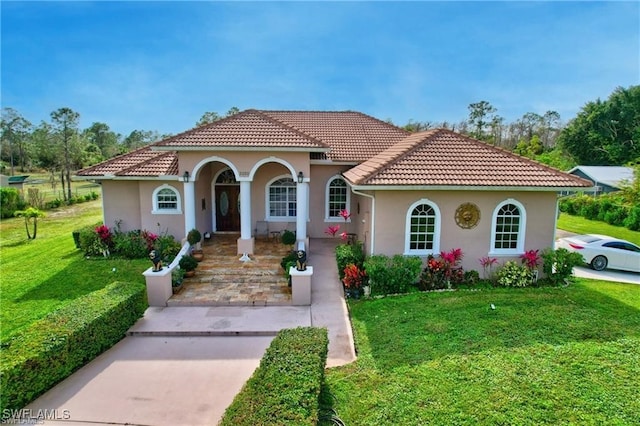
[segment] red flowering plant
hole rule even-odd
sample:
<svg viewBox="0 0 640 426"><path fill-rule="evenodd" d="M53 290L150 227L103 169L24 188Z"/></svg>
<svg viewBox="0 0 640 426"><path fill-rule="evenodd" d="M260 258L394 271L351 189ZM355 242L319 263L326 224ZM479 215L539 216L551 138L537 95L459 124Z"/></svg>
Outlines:
<svg viewBox="0 0 640 426"><path fill-rule="evenodd" d="M529 250L520 256L523 265L524 265L531 271L536 270L540 263L541 258L539 254L539 250Z"/></svg>
<svg viewBox="0 0 640 426"><path fill-rule="evenodd" d="M463 256L462 250L459 248L446 252L442 251L437 260L433 255L429 255L427 259L427 265L421 276L419 284L423 290L428 290L450 288L456 285L464 282L464 270L459 266Z"/></svg>
<svg viewBox="0 0 640 426"><path fill-rule="evenodd" d="M110 254L110 249L113 245L112 237L112 233L108 227L104 225L101 225L97 227L96 226L95 231L99 238L99 247L96 247L92 250L96 251L101 252L103 256L108 257Z"/></svg>
<svg viewBox="0 0 640 426"><path fill-rule="evenodd" d="M330 235L333 237L337 234L340 229L340 225L334 225L332 226L328 226L325 230L325 234Z"/></svg>
<svg viewBox="0 0 640 426"><path fill-rule="evenodd" d="M351 216L351 214L345 209L344 209L339 212L339 216L341 216L345 221L346 223Z"/></svg>
<svg viewBox="0 0 640 426"><path fill-rule="evenodd" d="M158 238L158 235L146 230L142 230L141 235L142 239L144 239L147 247L147 251L150 251L154 249L155 242Z"/></svg>

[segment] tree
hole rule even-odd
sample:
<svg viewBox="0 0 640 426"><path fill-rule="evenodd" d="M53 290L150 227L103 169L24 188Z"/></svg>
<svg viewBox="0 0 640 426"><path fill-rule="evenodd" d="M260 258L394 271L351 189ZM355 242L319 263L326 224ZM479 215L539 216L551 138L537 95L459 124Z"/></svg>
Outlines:
<svg viewBox="0 0 640 426"><path fill-rule="evenodd" d="M147 145L163 138L168 135L161 135L156 131L152 131L134 130L126 137L125 137L122 144L124 148L124 151L127 151L139 148Z"/></svg>
<svg viewBox="0 0 640 426"><path fill-rule="evenodd" d="M2 117L0 123L0 128L2 141L2 145L7 147L11 170L11 175L14 175L15 161L14 156L17 148L18 160L22 172L24 172L29 159L28 154L29 132L31 128L31 123L23 117L13 108L2 108Z"/></svg>
<svg viewBox="0 0 640 426"><path fill-rule="evenodd" d="M628 88L617 88L606 101L598 99L585 105L578 114L559 135L558 142L581 165L620 165L640 159L640 86L632 86Z"/></svg>
<svg viewBox="0 0 640 426"><path fill-rule="evenodd" d="M72 196L71 187L72 152L74 147L74 139L77 139L79 114L69 108L63 107L51 113L52 125L55 137L61 148L63 169L61 173L61 180L63 187L63 192L65 200L69 200ZM65 188L65 179L66 181L66 193L64 192Z"/></svg>
<svg viewBox="0 0 640 426"><path fill-rule="evenodd" d="M212 123L231 116L236 114L240 112L239 108L235 107L231 107L228 111L223 117L216 112L205 112L201 117L196 123L196 127L198 127Z"/></svg>
<svg viewBox="0 0 640 426"><path fill-rule="evenodd" d="M107 124L99 122L94 122L91 126L83 131L83 136L89 143L98 147L102 157L98 161L112 157L118 154L118 143L119 135L112 131ZM92 150L92 156L96 155Z"/></svg>
<svg viewBox="0 0 640 426"><path fill-rule="evenodd" d="M469 123L476 128L473 134L475 138L485 140L484 129L485 126L492 121L493 115L497 110L488 102L483 100L479 102L470 104L468 107L469 111Z"/></svg>
<svg viewBox="0 0 640 426"><path fill-rule="evenodd" d="M25 221L25 225L27 236L29 240L36 239L37 233L37 219L46 215L43 212L33 207L29 207L25 210L15 212L15 216L20 217L24 217ZM33 236L30 234L29 225L32 219L33 221Z"/></svg>

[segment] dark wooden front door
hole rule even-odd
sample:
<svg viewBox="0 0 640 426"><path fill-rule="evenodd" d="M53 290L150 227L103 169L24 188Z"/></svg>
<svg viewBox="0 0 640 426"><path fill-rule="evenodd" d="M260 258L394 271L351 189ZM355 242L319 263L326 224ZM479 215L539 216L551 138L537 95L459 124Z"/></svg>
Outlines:
<svg viewBox="0 0 640 426"><path fill-rule="evenodd" d="M216 197L216 227L217 231L230 232L236 232L240 231L240 226L239 195L240 189L239 185L216 185L215 189Z"/></svg>

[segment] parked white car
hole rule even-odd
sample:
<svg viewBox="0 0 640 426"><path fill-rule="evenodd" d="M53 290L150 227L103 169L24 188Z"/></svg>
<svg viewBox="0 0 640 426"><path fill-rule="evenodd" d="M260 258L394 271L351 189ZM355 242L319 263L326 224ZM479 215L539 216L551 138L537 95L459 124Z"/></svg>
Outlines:
<svg viewBox="0 0 640 426"><path fill-rule="evenodd" d="M616 269L636 272L640 272L640 247L630 242L603 235L591 234L586 235L579 235L562 238L557 241L556 248L564 248L570 251L580 253L583 257L586 263L590 265L594 270L600 271L606 268Z"/></svg>

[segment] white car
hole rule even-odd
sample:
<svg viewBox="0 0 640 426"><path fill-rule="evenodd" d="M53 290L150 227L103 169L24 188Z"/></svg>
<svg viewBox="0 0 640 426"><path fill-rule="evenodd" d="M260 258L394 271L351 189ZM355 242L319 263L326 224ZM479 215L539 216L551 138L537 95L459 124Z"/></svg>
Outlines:
<svg viewBox="0 0 640 426"><path fill-rule="evenodd" d="M603 235L590 234L586 235L578 235L562 238L557 241L556 248L564 248L570 251L580 253L583 257L586 263L590 265L594 270L601 271L607 268L623 270L636 272L640 272L640 247L630 242Z"/></svg>

